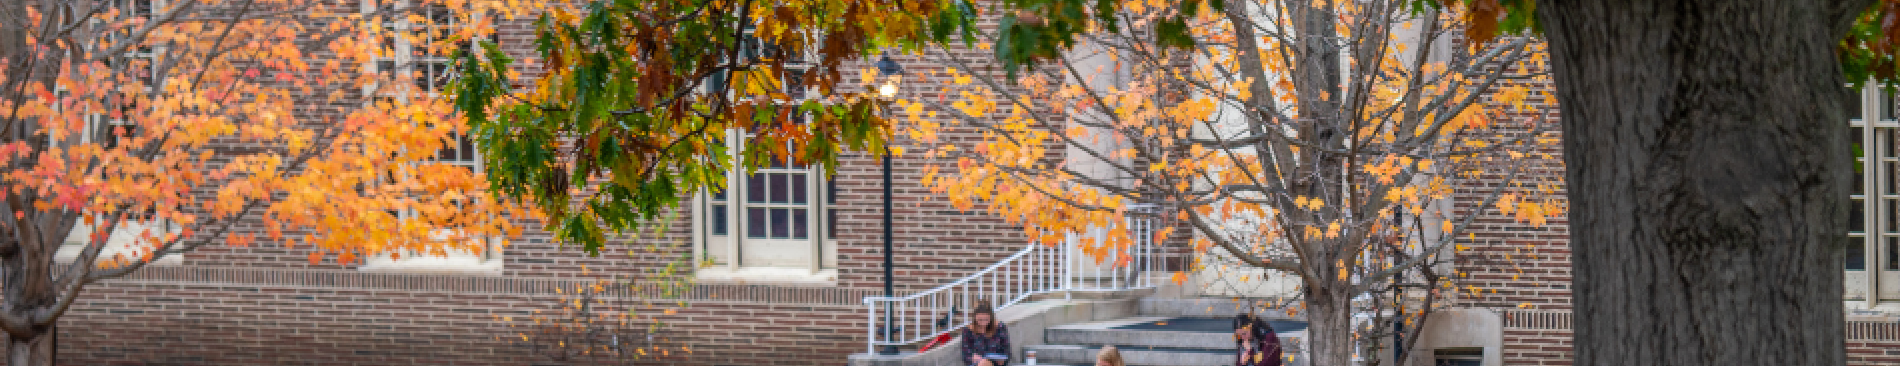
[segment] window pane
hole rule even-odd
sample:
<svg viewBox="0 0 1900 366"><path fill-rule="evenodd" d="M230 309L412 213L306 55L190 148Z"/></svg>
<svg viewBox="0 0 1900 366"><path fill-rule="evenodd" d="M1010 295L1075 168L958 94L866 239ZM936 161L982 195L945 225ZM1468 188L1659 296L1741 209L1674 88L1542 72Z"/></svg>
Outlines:
<svg viewBox="0 0 1900 366"><path fill-rule="evenodd" d="M790 218L789 209L784 209L771 209L771 238L786 238L790 237Z"/></svg>
<svg viewBox="0 0 1900 366"><path fill-rule="evenodd" d="M472 136L465 134L457 134L457 140L461 147L459 147L461 154L460 160L472 162L478 160L476 154L477 151L474 145Z"/></svg>
<svg viewBox="0 0 1900 366"><path fill-rule="evenodd" d="M804 74L804 70L787 69L784 78L784 82L786 89L786 93L791 99L796 100L805 98L805 89L803 81Z"/></svg>
<svg viewBox="0 0 1900 366"><path fill-rule="evenodd" d="M419 66L414 74L416 86L421 90L428 91L436 91L440 90L448 84L450 66L447 62L437 61L419 62L417 66Z"/></svg>
<svg viewBox="0 0 1900 366"><path fill-rule="evenodd" d="M1850 192L1854 195L1858 195L1865 194L1865 185L1866 177L1864 173L1865 163L1862 158L1856 157L1854 167L1855 167L1854 178ZM1852 147L1858 152L1860 144L1855 142Z"/></svg>
<svg viewBox="0 0 1900 366"><path fill-rule="evenodd" d="M712 235L728 235L728 209L726 205L713 205L710 211L710 219Z"/></svg>
<svg viewBox="0 0 1900 366"><path fill-rule="evenodd" d="M764 174L754 174L747 177L747 182L745 202L754 203L763 203L767 197L767 186Z"/></svg>
<svg viewBox="0 0 1900 366"><path fill-rule="evenodd" d="M1851 200L1853 204L1850 210L1850 232L1865 232L1865 213L1864 200L1855 199L1857 200Z"/></svg>
<svg viewBox="0 0 1900 366"><path fill-rule="evenodd" d="M712 188L711 191L713 200L718 202L722 202L726 200L726 194L723 189Z"/></svg>
<svg viewBox="0 0 1900 366"><path fill-rule="evenodd" d="M1893 162L1883 163L1887 168L1884 181L1879 184L1883 184L1883 194L1891 195L1896 194L1900 194L1900 169L1900 165ZM1854 183L1859 185L1859 182Z"/></svg>
<svg viewBox="0 0 1900 366"><path fill-rule="evenodd" d="M1859 238L1854 238L1848 241L1848 243L1844 249L1845 255L1845 268L1848 270L1866 270L1865 259L1865 242Z"/></svg>
<svg viewBox="0 0 1900 366"><path fill-rule="evenodd" d="M1844 108L1846 110L1850 120L1861 119L1861 109L1863 105L1861 94L1858 89L1850 89L1850 97L1846 98L1846 102Z"/></svg>
<svg viewBox="0 0 1900 366"><path fill-rule="evenodd" d="M770 202L775 203L786 203L789 199L789 189L788 174L780 173L769 174L769 183L771 187L769 191Z"/></svg>
<svg viewBox="0 0 1900 366"><path fill-rule="evenodd" d="M835 176L827 176L825 180L827 188L827 192L826 203L831 204L837 204L838 189Z"/></svg>
<svg viewBox="0 0 1900 366"><path fill-rule="evenodd" d="M792 219L791 223L792 229L792 238L797 239L809 239L809 230L810 224L807 210L801 209L791 209Z"/></svg>
<svg viewBox="0 0 1900 366"><path fill-rule="evenodd" d="M396 68L396 64L394 60L380 60L376 62L376 69L380 76L386 78L391 77L395 74Z"/></svg>
<svg viewBox="0 0 1900 366"><path fill-rule="evenodd" d="M747 236L753 238L766 238L766 225L769 224L767 220L766 209L760 208L747 208Z"/></svg>
<svg viewBox="0 0 1900 366"><path fill-rule="evenodd" d="M725 71L717 71L708 77L708 80L705 82L706 90L715 92L724 90L726 82L727 75Z"/></svg>
<svg viewBox="0 0 1900 366"><path fill-rule="evenodd" d="M1880 98L1878 106L1881 120L1891 120L1895 118L1894 109L1895 105L1894 100L1894 94L1890 91L1883 89L1880 92Z"/></svg>
<svg viewBox="0 0 1900 366"><path fill-rule="evenodd" d="M787 174L791 186L789 190L791 197L790 202L796 204L804 204L809 202L808 197L808 180L806 174L795 174Z"/></svg>
<svg viewBox="0 0 1900 366"><path fill-rule="evenodd" d="M838 214L836 209L827 209L826 212L827 216L826 221L826 228L825 237L829 239L837 237Z"/></svg>
<svg viewBox="0 0 1900 366"><path fill-rule="evenodd" d="M1900 271L1900 237L1888 237L1886 245L1886 265L1885 269L1891 271Z"/></svg>
<svg viewBox="0 0 1900 366"><path fill-rule="evenodd" d="M1900 202L1893 200L1883 199L1879 201L1883 210L1887 211L1887 216L1878 218L1883 220L1881 230L1890 233L1900 232L1900 216L1895 216L1900 214Z"/></svg>
<svg viewBox="0 0 1900 366"><path fill-rule="evenodd" d="M437 160L452 161L461 160L461 145L459 137L452 134L447 140L443 147L437 152Z"/></svg>

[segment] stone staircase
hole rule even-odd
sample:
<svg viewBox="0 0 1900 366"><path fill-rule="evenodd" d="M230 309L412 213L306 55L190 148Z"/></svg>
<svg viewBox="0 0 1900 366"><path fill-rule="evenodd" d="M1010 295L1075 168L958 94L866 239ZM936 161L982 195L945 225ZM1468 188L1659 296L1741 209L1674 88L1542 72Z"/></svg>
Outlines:
<svg viewBox="0 0 1900 366"><path fill-rule="evenodd" d="M1128 365L1145 366L1209 366L1234 364L1236 346L1229 317L1139 316L1113 320L1068 324L1050 327L1045 330L1043 344L1023 346L1024 351L1036 351L1039 365L1093 365L1096 356L1103 345L1115 345ZM1300 345L1305 334L1306 322L1297 320L1274 320L1270 322L1293 358L1289 366L1306 366Z"/></svg>

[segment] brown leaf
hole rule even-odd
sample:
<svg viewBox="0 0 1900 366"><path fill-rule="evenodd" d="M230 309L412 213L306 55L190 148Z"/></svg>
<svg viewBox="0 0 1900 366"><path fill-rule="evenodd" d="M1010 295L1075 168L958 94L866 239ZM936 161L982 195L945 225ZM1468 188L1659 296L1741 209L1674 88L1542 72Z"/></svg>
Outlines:
<svg viewBox="0 0 1900 366"><path fill-rule="evenodd" d="M1498 0L1473 0L1468 4L1469 8L1464 14L1467 22L1466 35L1470 45L1475 46L1487 43L1495 37L1498 31L1498 22L1503 9Z"/></svg>

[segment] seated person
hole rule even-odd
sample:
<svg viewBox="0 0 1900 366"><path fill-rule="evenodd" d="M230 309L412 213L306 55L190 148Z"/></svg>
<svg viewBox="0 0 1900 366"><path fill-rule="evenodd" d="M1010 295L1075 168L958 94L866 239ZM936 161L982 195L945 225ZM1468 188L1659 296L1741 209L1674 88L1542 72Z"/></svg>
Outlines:
<svg viewBox="0 0 1900 366"><path fill-rule="evenodd" d="M971 313L972 317L970 325L962 330L962 354L967 366L1004 366L1009 362L1010 344L1007 328L995 320L994 312L988 301L979 300Z"/></svg>
<svg viewBox="0 0 1900 366"><path fill-rule="evenodd" d="M1236 339L1239 344L1236 366L1282 366L1282 353L1279 340L1271 327L1266 321L1251 314L1244 313L1237 316L1234 322Z"/></svg>

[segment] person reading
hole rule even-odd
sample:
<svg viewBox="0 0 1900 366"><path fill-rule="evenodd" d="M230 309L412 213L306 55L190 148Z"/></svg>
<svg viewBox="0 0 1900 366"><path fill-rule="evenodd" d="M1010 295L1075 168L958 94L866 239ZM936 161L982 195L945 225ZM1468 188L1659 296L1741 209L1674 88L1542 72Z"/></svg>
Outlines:
<svg viewBox="0 0 1900 366"><path fill-rule="evenodd" d="M961 337L963 341L961 352L967 366L1003 366L1008 364L1010 351L1010 342L1006 326L996 321L993 309L988 301L979 300L971 313L971 324L962 331Z"/></svg>

